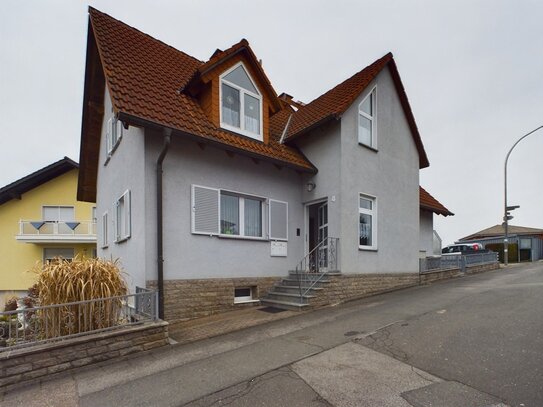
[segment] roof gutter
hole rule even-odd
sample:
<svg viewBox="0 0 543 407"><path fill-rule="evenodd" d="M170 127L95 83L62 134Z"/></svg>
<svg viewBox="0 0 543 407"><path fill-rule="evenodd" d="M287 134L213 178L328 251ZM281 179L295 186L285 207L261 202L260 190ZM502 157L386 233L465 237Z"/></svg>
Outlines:
<svg viewBox="0 0 543 407"><path fill-rule="evenodd" d="M157 189L156 193L157 213L157 269L158 291L159 302L158 306L159 318L164 320L164 289L163 266L164 261L163 252L163 162L170 146L172 130L167 128L163 130L164 136L163 146L161 151L157 160Z"/></svg>
<svg viewBox="0 0 543 407"><path fill-rule="evenodd" d="M309 168L300 166L259 154L249 152L240 148L229 146L212 139L199 136L179 129L169 128L171 130L177 135L181 135L192 141L208 144L223 150L229 151L253 158L264 160L282 166L288 167L298 171L314 174L318 172L316 168ZM162 124L145 119L129 114L123 112L119 112L119 117L121 120L126 121L133 125L148 127L159 130L166 128L167 124Z"/></svg>
<svg viewBox="0 0 543 407"><path fill-rule="evenodd" d="M286 141L291 141L297 139L302 136L308 133L314 129L321 126L326 123L333 120L334 119L338 120L341 116L334 113L331 114L316 122L306 128L302 131L289 136Z"/></svg>

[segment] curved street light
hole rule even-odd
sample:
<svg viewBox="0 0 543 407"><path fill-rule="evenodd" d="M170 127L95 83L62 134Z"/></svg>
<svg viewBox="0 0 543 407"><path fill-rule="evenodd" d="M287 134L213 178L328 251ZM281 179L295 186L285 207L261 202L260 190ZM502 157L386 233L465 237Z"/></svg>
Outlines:
<svg viewBox="0 0 543 407"><path fill-rule="evenodd" d="M512 151L517 145L521 141L530 135L539 130L543 128L543 125L533 130L526 134L516 141L509 151L506 156L504 168L504 218L503 216L505 233L504 240L504 265L508 265L508 221L513 218L509 215L509 211L516 209L519 207L518 205L509 207L507 204L507 165L509 157Z"/></svg>

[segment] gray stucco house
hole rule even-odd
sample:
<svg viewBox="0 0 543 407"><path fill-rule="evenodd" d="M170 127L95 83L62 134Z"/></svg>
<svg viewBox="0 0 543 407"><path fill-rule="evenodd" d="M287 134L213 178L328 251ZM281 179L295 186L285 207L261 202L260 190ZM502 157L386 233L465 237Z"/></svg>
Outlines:
<svg viewBox="0 0 543 407"><path fill-rule="evenodd" d="M329 302L355 297L370 292L417 283L420 240L419 170L429 164L395 61L389 53L306 105L284 93L278 96L246 39L225 50L216 50L207 61L200 61L90 7L87 49L78 199L98 202L98 256L119 258L129 277L129 286L159 287L162 315L170 320L196 317L254 303L291 270L333 272L336 292L328 295ZM285 296L293 295L286 287Z"/></svg>

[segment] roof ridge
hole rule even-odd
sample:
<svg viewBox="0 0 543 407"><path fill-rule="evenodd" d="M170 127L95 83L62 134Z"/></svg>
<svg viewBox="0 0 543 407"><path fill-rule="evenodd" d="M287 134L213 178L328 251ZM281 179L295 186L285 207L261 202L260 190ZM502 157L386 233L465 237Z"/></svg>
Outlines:
<svg viewBox="0 0 543 407"><path fill-rule="evenodd" d="M387 63L394 58L392 52L388 52L388 53L373 62L352 75L324 93L314 99L303 106L304 108L308 106L320 98L330 93L346 83L352 79L362 74L364 71L369 70L376 65L378 65L383 62L384 59L388 59L385 63ZM357 94L351 99L354 100L359 95Z"/></svg>
<svg viewBox="0 0 543 407"><path fill-rule="evenodd" d="M144 32L114 17L91 6L89 6L88 8L91 18L93 13L97 13L125 26L132 30L137 32L167 47L188 57L201 64L205 62L185 52L168 44L161 40L156 38L151 35Z"/></svg>
<svg viewBox="0 0 543 407"><path fill-rule="evenodd" d="M294 117L294 124L289 135L286 140L292 139L306 132L315 126L319 125L328 120L338 117L345 112L367 86L393 59L393 54L390 51L383 56L357 72L327 91L303 106L299 108Z"/></svg>
<svg viewBox="0 0 543 407"><path fill-rule="evenodd" d="M65 156L65 157L14 181L0 188L0 205L1 205L13 198L10 196L14 193L17 195L24 193L31 189L32 189L41 184L59 176L70 170L79 168L79 164L76 162ZM31 182L43 176L46 179L40 182L35 185Z"/></svg>

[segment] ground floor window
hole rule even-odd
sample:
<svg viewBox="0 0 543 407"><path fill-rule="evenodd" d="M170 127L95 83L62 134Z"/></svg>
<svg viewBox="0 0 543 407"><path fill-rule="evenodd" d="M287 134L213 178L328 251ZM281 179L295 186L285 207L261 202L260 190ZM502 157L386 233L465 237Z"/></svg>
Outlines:
<svg viewBox="0 0 543 407"><path fill-rule="evenodd" d="M376 198L364 194L360 194L359 199L359 248L364 249L377 249L376 228Z"/></svg>
<svg viewBox="0 0 543 407"><path fill-rule="evenodd" d="M130 238L131 234L131 197L130 192L128 189L115 203L116 210L115 213L115 241L118 243Z"/></svg>
<svg viewBox="0 0 543 407"><path fill-rule="evenodd" d="M192 234L217 235L221 237L234 237L252 239L288 240L288 203L248 193L231 191L223 189L192 185Z"/></svg>
<svg viewBox="0 0 543 407"><path fill-rule="evenodd" d="M254 198L245 197L226 192L221 191L220 207L221 211L220 220L221 228L220 233L226 235L233 235L251 237L263 237L262 230L262 200Z"/></svg>
<svg viewBox="0 0 543 407"><path fill-rule="evenodd" d="M71 261L74 257L74 248L45 248L43 251L43 263L47 263L57 258L60 258Z"/></svg>

